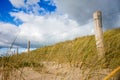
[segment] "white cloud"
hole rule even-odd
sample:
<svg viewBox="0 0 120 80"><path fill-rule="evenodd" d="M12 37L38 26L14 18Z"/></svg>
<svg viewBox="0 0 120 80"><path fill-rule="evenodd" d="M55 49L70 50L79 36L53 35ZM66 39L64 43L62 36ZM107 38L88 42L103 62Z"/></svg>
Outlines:
<svg viewBox="0 0 120 80"><path fill-rule="evenodd" d="M26 3L26 10L31 13L38 14L39 14L39 10L45 10L39 6L38 2L40 2L40 0L27 0Z"/></svg>
<svg viewBox="0 0 120 80"><path fill-rule="evenodd" d="M32 5L37 3L41 1L39 0L27 0L26 4Z"/></svg>
<svg viewBox="0 0 120 80"><path fill-rule="evenodd" d="M2 46L6 47L10 47L11 44L15 38L17 34L18 30L17 26L7 23L0 22L0 38L1 36L0 40L0 44L1 48Z"/></svg>
<svg viewBox="0 0 120 80"><path fill-rule="evenodd" d="M25 5L24 0L9 0L14 7L19 8L26 6Z"/></svg>
<svg viewBox="0 0 120 80"><path fill-rule="evenodd" d="M14 7L19 8L23 8L29 5L37 5L38 2L40 2L40 0L25 0L27 1L23 0L9 0Z"/></svg>
<svg viewBox="0 0 120 80"><path fill-rule="evenodd" d="M55 15L43 16L39 16L31 14L27 14L23 12L20 12L16 13L11 13L11 15L15 17L17 19L19 19L23 21L23 25L22 23L19 27L15 27L17 26L11 24L1 23L2 27L1 26L2 30L0 29L1 30L0 33L5 34L6 34L6 36L2 35L0 35L2 38L0 39L1 45L3 42L3 47L5 45L10 45L10 43L15 39L16 33L18 37L15 43L15 46L27 47L27 41L30 40L31 42L32 47L39 47L43 45L53 44L61 41L70 40L80 36L88 35L89 34L93 34L93 23L91 21L87 24L82 26L78 26L80 25L74 20L68 18L70 17L67 15ZM7 42L5 42L3 41L7 40Z"/></svg>
<svg viewBox="0 0 120 80"><path fill-rule="evenodd" d="M26 10L27 13L30 13L39 14L39 10L45 10L39 6L38 2L40 2L40 0L9 0L14 7L16 8L20 8ZM15 9L14 8L14 10L15 10Z"/></svg>

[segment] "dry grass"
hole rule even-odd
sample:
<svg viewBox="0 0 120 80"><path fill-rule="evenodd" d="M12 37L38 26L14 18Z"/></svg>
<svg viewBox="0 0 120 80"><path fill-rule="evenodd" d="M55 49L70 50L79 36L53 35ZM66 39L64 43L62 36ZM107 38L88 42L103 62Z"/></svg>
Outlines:
<svg viewBox="0 0 120 80"><path fill-rule="evenodd" d="M75 40L58 43L54 45L41 48L35 50L30 52L29 55L27 53L23 53L19 55L16 55L8 56L0 58L0 72L2 75L2 80L10 80L10 76L14 73L14 71L20 70L21 74L22 74L23 74L22 69L24 69L24 67L30 67L39 72L43 72L42 71L47 73L45 65L41 62L54 62L58 64L69 64L69 66L73 68L74 67L78 68L83 71L80 74L85 78L82 80L91 80L94 76L98 76L98 80L101 80L101 76L102 77L106 76L105 72L102 70L106 69L110 69L111 70L117 68L119 65L120 67L120 28L117 29L109 30L104 33L104 35L106 51L105 62L103 59L99 60L98 59L97 53L94 36L87 36L79 38L76 38ZM21 75L22 79L24 80L24 77ZM101 69L103 72L103 73L100 71Z"/></svg>

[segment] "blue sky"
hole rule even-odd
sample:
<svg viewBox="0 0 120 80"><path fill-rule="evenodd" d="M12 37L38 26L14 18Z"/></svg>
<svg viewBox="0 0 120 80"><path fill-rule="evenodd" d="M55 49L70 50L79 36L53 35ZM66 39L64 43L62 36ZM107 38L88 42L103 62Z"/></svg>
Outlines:
<svg viewBox="0 0 120 80"><path fill-rule="evenodd" d="M102 11L103 17L103 29L106 30L111 28L115 28L120 27L120 4L119 6L120 0L90 0L92 1L86 0L38 0L1 0L0 5L0 53L1 51L3 52L4 51L11 46L11 43L15 40L16 36L17 38L13 46L21 48L21 51L27 47L27 41L30 40L31 42L31 48L36 48L57 43L62 41L71 40L77 37L94 34L94 30L93 13L98 10Z"/></svg>
<svg viewBox="0 0 120 80"><path fill-rule="evenodd" d="M7 0L1 0L0 5L0 21L7 22L15 23L13 22L13 18L9 15L9 13L12 9L13 7L9 1ZM9 6L6 6L7 5Z"/></svg>
<svg viewBox="0 0 120 80"><path fill-rule="evenodd" d="M1 0L0 5L0 21L3 22L14 24L18 26L23 23L22 22L22 21L19 20L15 21L14 22L14 17L13 17L8 13L12 11L14 12L23 11L27 13L28 13L30 12L25 10L27 9L21 8L17 8L12 5L9 0ZM45 13L48 13L55 12L56 8L56 6L54 5L49 4L51 3L51 0L46 1L42 0L38 3L40 7L41 6L44 10L43 12L43 10L39 10L39 16L40 14L45 15ZM15 11L16 8L17 11Z"/></svg>

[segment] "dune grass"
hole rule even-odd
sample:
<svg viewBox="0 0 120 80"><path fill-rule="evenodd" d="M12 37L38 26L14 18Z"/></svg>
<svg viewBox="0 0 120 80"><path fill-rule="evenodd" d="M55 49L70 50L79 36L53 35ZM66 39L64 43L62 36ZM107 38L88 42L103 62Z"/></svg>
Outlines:
<svg viewBox="0 0 120 80"><path fill-rule="evenodd" d="M43 47L44 48L37 49L31 52L31 55L37 56L33 58L36 58L38 60L55 61L64 62L69 62L73 63L78 62L78 63L81 62L85 62L86 64L90 63L88 64L94 64L92 63L96 60L97 56L97 53L95 41L94 35L90 36L88 36L77 38L71 41L68 41L55 44L55 45ZM115 68L119 66L120 64L120 57L119 59L120 55L120 28L116 29L114 29L106 31L104 34L104 40L106 51L106 57L109 69L110 68Z"/></svg>
<svg viewBox="0 0 120 80"><path fill-rule="evenodd" d="M5 73L5 74L2 79L3 80L9 80L10 73L14 70L19 70L19 68L30 67L35 68L33 69L37 70L39 69L41 72L43 67L44 69L44 65L40 62L55 62L60 64L63 63L68 63L71 67L73 66L77 66L82 63L83 64L82 67L84 69L90 68L93 71L99 68L105 64L107 64L107 68L113 69L119 67L120 65L120 28L116 28L118 29L113 29L109 30L104 33L104 41L106 50L106 54L105 56L106 60L105 63L101 63L100 59L98 62L97 58L98 59L94 35L81 37L76 39L63 42L55 44L56 45L46 46L42 48L39 48L30 52L29 54L27 53L22 53L18 55L14 55L3 57L0 58L0 70L4 71L0 73Z"/></svg>

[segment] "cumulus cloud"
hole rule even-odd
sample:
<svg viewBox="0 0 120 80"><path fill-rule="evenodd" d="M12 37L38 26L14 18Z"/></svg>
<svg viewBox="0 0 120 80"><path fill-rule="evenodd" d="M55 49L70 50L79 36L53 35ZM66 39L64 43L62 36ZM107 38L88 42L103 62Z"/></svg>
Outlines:
<svg viewBox="0 0 120 80"><path fill-rule="evenodd" d="M9 0L13 6L17 8L24 7L25 5L24 0Z"/></svg>
<svg viewBox="0 0 120 80"><path fill-rule="evenodd" d="M7 23L0 22L0 38L1 36L0 41L0 47L10 47L12 42L15 38L15 37L17 34L18 30L16 26L11 24Z"/></svg>
<svg viewBox="0 0 120 80"><path fill-rule="evenodd" d="M23 12L12 12L11 15L15 17L15 19L19 19L24 22L22 23L24 24L19 25L19 27L15 27L17 26L11 24L1 23L2 27L1 26L2 30L1 29L0 33L5 34L6 34L6 36L2 35L1 34L2 38L0 41L1 42L2 42L4 47L5 43L7 45L9 44L10 46L11 41L13 41L17 35L17 40L16 40L14 45L17 46L23 47L27 47L27 41L30 40L31 42L31 47L34 48L39 47L56 43L61 41L70 40L76 38L76 37L91 34L93 34L93 23L91 21L87 22L89 23L85 25L84 24L82 28L75 20L69 19L68 15L54 15L40 16L32 14L28 14ZM7 40L7 42L3 42L6 40ZM4 32L5 31L7 32Z"/></svg>
<svg viewBox="0 0 120 80"><path fill-rule="evenodd" d="M43 45L50 44L51 44L62 41L69 39L72 39L79 35L83 35L91 33L92 28L87 30L88 27L93 27L88 25L84 28L85 30L86 28L87 32L82 31L83 29L79 27L79 24L75 21L71 19L69 19L67 15L58 15L54 16L56 15L44 16L39 16L31 14L21 13L11 13L12 16L12 14L17 18L18 18L23 21L25 22L23 24L19 26L20 31L19 36L20 36L19 38L20 42L22 39L22 42L26 42L27 40L31 40L32 43L37 43L32 46L39 46L45 44Z"/></svg>
<svg viewBox="0 0 120 80"><path fill-rule="evenodd" d="M119 12L120 8L119 4L120 2L120 0L73 0L75 1L71 0L54 0L54 3L55 1L57 7L57 11L60 13L67 14L72 17L75 21L76 19L80 25L84 25L85 24L91 19L92 19L92 17L93 13L97 10L101 10L103 13L104 24L104 28L110 28L115 26L119 26L117 25L115 25L117 20L118 20L118 16L117 14L113 15L114 13ZM111 17L113 18L110 18Z"/></svg>
<svg viewBox="0 0 120 80"><path fill-rule="evenodd" d="M22 9L28 13L40 14L39 13L40 10L44 11L44 9L39 6L38 2L40 2L40 0L17 0L19 1L15 0L9 0L14 7L20 9L18 8ZM16 10L15 8L14 10Z"/></svg>

